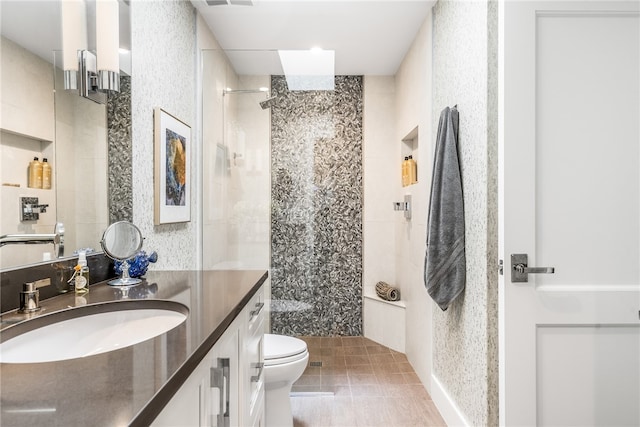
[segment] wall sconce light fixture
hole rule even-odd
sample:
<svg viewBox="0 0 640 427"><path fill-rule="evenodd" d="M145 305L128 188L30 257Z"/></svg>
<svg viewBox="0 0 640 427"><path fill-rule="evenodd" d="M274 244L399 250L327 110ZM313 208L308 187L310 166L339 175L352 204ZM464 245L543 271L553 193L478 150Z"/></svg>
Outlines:
<svg viewBox="0 0 640 427"><path fill-rule="evenodd" d="M118 0L96 0L96 55L89 51L87 45L87 17L85 0L63 0L62 6L63 65L64 69L64 87L68 90L78 90L80 95L99 103L106 103L106 91L120 91L119 74L119 9Z"/></svg>
<svg viewBox="0 0 640 427"><path fill-rule="evenodd" d="M79 57L79 52L87 49L86 9L85 1L81 0L61 1L62 29L63 53L64 85L65 89L72 90L78 89Z"/></svg>
<svg viewBox="0 0 640 427"><path fill-rule="evenodd" d="M102 90L120 91L119 72L119 6L117 0L96 0L96 30L97 50L98 88Z"/></svg>

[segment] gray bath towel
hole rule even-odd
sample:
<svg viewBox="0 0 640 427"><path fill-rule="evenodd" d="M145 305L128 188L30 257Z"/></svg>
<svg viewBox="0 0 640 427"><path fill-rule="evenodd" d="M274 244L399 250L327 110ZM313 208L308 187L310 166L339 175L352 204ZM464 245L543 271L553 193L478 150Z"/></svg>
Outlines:
<svg viewBox="0 0 640 427"><path fill-rule="evenodd" d="M442 310L446 310L451 302L464 290L466 278L465 237L465 230L462 183L457 147L459 115L457 109L447 107L442 111L439 122L432 178L427 230L427 248L425 260L425 285L429 294Z"/></svg>

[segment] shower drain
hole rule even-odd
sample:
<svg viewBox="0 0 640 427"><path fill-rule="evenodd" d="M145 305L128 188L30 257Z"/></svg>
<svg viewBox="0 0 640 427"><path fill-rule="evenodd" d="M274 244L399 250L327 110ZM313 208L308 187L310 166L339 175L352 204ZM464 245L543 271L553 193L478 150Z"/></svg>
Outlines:
<svg viewBox="0 0 640 427"><path fill-rule="evenodd" d="M309 366L314 367L322 367L322 362L320 361L313 361L309 363Z"/></svg>

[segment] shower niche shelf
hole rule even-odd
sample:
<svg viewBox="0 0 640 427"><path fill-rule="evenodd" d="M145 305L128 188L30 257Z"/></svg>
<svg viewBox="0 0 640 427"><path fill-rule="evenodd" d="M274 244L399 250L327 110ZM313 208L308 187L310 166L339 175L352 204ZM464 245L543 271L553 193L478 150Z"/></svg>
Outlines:
<svg viewBox="0 0 640 427"><path fill-rule="evenodd" d="M416 167L415 180L404 187L405 188L418 183L418 175L417 166L419 162L418 160L419 134L419 127L415 126L401 141L401 155L402 159L410 156L416 162Z"/></svg>

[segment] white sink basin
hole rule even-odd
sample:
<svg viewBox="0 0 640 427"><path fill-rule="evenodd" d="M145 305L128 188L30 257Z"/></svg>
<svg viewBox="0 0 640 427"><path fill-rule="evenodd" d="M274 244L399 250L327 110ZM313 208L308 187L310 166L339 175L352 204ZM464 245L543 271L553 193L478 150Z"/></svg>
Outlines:
<svg viewBox="0 0 640 427"><path fill-rule="evenodd" d="M152 338L169 331L184 322L187 317L188 309L181 304L167 301L146 300L127 303L120 302L93 306L85 306L38 317L3 331L4 339L0 346L0 363L31 363L50 362L85 357L120 349ZM8 339L7 334L14 337ZM15 328L19 330L9 331Z"/></svg>

